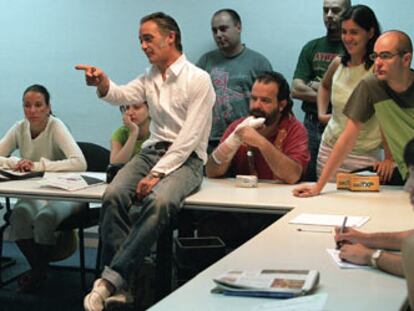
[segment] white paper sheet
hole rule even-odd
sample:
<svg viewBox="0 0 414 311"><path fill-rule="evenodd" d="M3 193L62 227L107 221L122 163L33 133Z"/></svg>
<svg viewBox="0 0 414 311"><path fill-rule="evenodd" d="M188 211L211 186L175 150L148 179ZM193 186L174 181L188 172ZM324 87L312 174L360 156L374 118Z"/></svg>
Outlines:
<svg viewBox="0 0 414 311"><path fill-rule="evenodd" d="M280 300L274 302L262 304L254 307L251 311L271 311L275 310L280 311L295 311L299 310L304 311L323 311L327 298L327 293L321 293L319 294L309 295L307 296L295 298Z"/></svg>
<svg viewBox="0 0 414 311"><path fill-rule="evenodd" d="M104 183L104 181L97 178L89 175L85 173L66 173L68 174L63 174L48 176L39 181L40 187L45 187L61 189L69 191L74 191L83 189L89 187Z"/></svg>
<svg viewBox="0 0 414 311"><path fill-rule="evenodd" d="M342 269L362 269L369 268L369 266L363 265L359 265L343 261L340 259L339 254L340 250L334 249L327 249L328 254L330 254L335 263Z"/></svg>
<svg viewBox="0 0 414 311"><path fill-rule="evenodd" d="M343 222L345 216L347 217L346 227L359 227L366 223L370 218L369 216L357 216L339 215L319 214L302 213L293 219L288 222L291 224L311 225L326 226L341 226Z"/></svg>

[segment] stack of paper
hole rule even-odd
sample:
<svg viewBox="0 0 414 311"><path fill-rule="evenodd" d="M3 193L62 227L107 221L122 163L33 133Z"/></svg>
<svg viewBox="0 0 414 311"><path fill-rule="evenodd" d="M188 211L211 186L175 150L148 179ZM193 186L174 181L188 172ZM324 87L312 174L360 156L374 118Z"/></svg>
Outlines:
<svg viewBox="0 0 414 311"><path fill-rule="evenodd" d="M46 177L40 181L41 187L48 187L61 189L69 191L74 191L86 188L92 186L104 183L104 181L100 179L82 174L76 173L68 173L68 174L52 176L53 177Z"/></svg>
<svg viewBox="0 0 414 311"><path fill-rule="evenodd" d="M315 289L319 281L319 272L315 270L293 270L271 269L249 271L245 270L231 270L220 276L213 279L217 286L211 292L227 295L238 296L261 297L288 298L305 295Z"/></svg>
<svg viewBox="0 0 414 311"><path fill-rule="evenodd" d="M288 222L291 224L312 225L325 226L341 226L343 222L345 216L347 216L347 220L346 225L348 227L359 227L366 223L370 218L369 216L357 216L339 215L317 214L303 213Z"/></svg>

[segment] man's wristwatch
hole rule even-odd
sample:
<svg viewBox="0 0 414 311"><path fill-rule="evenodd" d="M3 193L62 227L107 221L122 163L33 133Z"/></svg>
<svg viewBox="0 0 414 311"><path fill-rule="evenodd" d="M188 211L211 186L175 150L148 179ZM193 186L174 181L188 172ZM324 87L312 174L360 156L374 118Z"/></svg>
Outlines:
<svg viewBox="0 0 414 311"><path fill-rule="evenodd" d="M150 171L149 176L153 178L157 178L162 179L165 175L166 174L154 171Z"/></svg>
<svg viewBox="0 0 414 311"><path fill-rule="evenodd" d="M375 268L378 268L378 261L380 257L381 256L383 251L381 249L377 249L371 256L370 260L371 262L371 266Z"/></svg>

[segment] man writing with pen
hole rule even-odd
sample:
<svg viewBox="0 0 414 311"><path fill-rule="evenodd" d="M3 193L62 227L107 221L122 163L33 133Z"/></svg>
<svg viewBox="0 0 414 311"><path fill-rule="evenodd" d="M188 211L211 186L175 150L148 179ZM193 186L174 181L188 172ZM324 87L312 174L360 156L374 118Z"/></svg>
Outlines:
<svg viewBox="0 0 414 311"><path fill-rule="evenodd" d="M403 240L414 233L414 229L397 232L369 233L364 233L351 228L344 229L337 227L336 229L335 241L340 245L340 252L339 257L343 260L357 264L365 265L369 265L394 275L404 276L404 273L401 255L389 252L390 251L400 251ZM409 169L409 176L405 185L405 190L410 193L410 200L414 209L414 138L405 146L404 159Z"/></svg>

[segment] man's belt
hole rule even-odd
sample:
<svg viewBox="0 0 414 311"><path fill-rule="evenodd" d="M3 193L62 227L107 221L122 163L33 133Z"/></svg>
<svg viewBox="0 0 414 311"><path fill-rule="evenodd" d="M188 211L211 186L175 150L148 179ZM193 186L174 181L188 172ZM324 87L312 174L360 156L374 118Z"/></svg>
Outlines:
<svg viewBox="0 0 414 311"><path fill-rule="evenodd" d="M169 142L162 141L158 142L153 145L151 145L151 147L157 150L166 150L170 147L172 143L170 142Z"/></svg>

